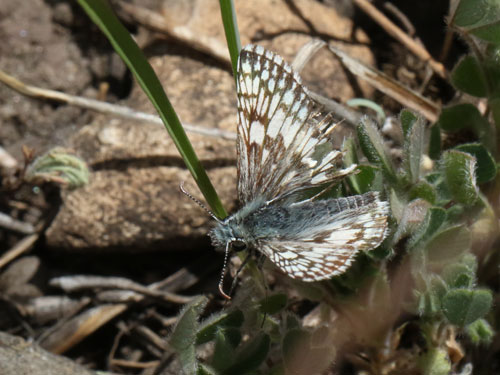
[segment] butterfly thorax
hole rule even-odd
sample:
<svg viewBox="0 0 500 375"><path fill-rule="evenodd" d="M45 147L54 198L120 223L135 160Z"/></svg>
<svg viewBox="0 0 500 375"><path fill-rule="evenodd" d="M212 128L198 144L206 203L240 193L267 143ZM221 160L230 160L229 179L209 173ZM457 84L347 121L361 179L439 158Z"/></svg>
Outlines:
<svg viewBox="0 0 500 375"><path fill-rule="evenodd" d="M255 248L259 239L268 238L272 237L277 238L284 229L290 225L290 213L287 207L269 204L262 198L258 198L250 202L235 213L216 226L209 234L211 238L213 245L218 248L224 248L228 242L237 241L241 241L251 248Z"/></svg>

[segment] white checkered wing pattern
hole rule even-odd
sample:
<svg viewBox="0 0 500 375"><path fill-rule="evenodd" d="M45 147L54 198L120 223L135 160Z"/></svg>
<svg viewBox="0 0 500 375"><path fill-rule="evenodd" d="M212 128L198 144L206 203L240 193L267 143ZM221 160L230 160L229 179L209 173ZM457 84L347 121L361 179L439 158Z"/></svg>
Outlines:
<svg viewBox="0 0 500 375"><path fill-rule="evenodd" d="M389 212L389 203L378 200L378 193L371 192L364 195L337 199L339 211L332 215L326 215L324 219L303 227L303 231L296 231L281 239L273 238L259 240L259 250L265 254L273 263L290 277L308 282L324 280L343 273L349 268L356 254L360 251L370 250L380 245L387 234L387 216Z"/></svg>
<svg viewBox="0 0 500 375"><path fill-rule="evenodd" d="M268 200L276 200L295 192L339 180L354 170L355 166L340 170L337 165L341 158L341 152L328 147L334 125L329 115L320 119L314 108L315 104L309 97L298 76L281 57L259 46L250 45L241 50L238 66L237 84L239 125L237 146L238 156L238 190L240 201L244 204L261 196ZM322 147L327 146L326 151L319 157L318 146Z"/></svg>

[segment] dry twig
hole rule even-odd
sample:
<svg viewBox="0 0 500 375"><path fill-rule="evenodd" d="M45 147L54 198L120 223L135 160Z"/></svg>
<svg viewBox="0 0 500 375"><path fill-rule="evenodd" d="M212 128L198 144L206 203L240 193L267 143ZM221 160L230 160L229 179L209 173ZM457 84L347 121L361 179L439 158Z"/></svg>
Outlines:
<svg viewBox="0 0 500 375"><path fill-rule="evenodd" d="M373 86L399 102L399 103L419 112L431 122L435 122L439 115L440 107L428 99L413 91L394 80L383 73L365 65L358 61L339 49L330 45L329 48L336 56L340 58L342 62L352 73L368 82Z"/></svg>
<svg viewBox="0 0 500 375"><path fill-rule="evenodd" d="M7 264L31 248L32 245L36 242L39 237L39 233L35 233L24 238L20 241L13 247L3 254L0 260L0 268L4 267Z"/></svg>
<svg viewBox="0 0 500 375"><path fill-rule="evenodd" d="M120 16L126 18L154 31L162 33L182 44L186 44L194 49L211 56L222 62L225 66L230 67L231 63L227 47L219 39L201 34L194 34L190 28L185 26L177 26L169 25L163 16L146 8L122 1L119 1L117 11Z"/></svg>
<svg viewBox="0 0 500 375"><path fill-rule="evenodd" d="M149 287L145 287L128 279L121 277L108 277L92 276L78 275L76 276L66 276L55 278L50 281L50 285L58 287L69 293L75 292L86 289L117 289L131 291L155 298L159 298L171 303L182 304L190 302L194 297L182 296L168 292L159 290Z"/></svg>
<svg viewBox="0 0 500 375"><path fill-rule="evenodd" d="M2 227L14 231L24 234L32 234L36 231L32 224L25 222L20 221L15 219L8 215L0 212L0 227Z"/></svg>
<svg viewBox="0 0 500 375"><path fill-rule="evenodd" d="M129 305L123 303L101 305L86 311L63 323L40 340L43 347L55 353L62 353L68 350L114 318L128 309ZM183 288L188 288L193 285L198 281L198 277L183 268L161 281L148 286L149 293L159 292L163 293L168 292L172 293ZM139 301L145 298L141 295Z"/></svg>
<svg viewBox="0 0 500 375"><path fill-rule="evenodd" d="M17 79L0 70L0 81L21 94L39 99L52 100L96 111L102 113L114 115L129 119L161 125L164 124L158 116L134 110L128 107L113 104L97 100L80 97L53 90L45 89L25 84ZM186 131L214 137L235 140L236 136L234 133L221 130L188 124L182 124Z"/></svg>
<svg viewBox="0 0 500 375"><path fill-rule="evenodd" d="M336 118L340 118L348 124L355 126L361 121L362 114L342 104L309 90L308 91L309 96L324 107L324 110L330 112L335 115ZM317 39L311 39L308 43L304 44L298 52L294 60L291 65L295 72L300 72L313 55L326 45L326 43Z"/></svg>
<svg viewBox="0 0 500 375"><path fill-rule="evenodd" d="M447 72L444 66L439 62L435 60L425 48L410 37L402 30L398 27L381 12L367 0L353 0L356 5L371 17L385 30L392 36L408 48L411 52L424 61L428 62L434 72L444 79L447 79Z"/></svg>

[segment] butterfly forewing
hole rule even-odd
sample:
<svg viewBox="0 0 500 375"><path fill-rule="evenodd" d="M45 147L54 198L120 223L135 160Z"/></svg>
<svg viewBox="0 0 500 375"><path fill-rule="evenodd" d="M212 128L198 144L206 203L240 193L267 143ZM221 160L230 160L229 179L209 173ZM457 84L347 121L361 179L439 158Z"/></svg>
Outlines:
<svg viewBox="0 0 500 375"><path fill-rule="evenodd" d="M249 45L240 52L237 83L239 120L237 148L238 154L238 189L240 201L244 204L260 197L270 200L275 200L294 192L335 181L352 172L354 167L339 170L336 164L341 157L340 151L332 150L318 158L315 153L317 147L330 142L333 123L328 117L319 120L314 110L315 104L309 97L299 78L281 57L258 46Z"/></svg>

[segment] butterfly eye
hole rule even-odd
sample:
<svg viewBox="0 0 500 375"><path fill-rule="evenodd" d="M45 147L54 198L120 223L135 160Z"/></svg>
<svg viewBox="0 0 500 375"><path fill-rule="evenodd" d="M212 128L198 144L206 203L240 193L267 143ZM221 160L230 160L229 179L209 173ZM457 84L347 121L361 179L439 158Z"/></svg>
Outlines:
<svg viewBox="0 0 500 375"><path fill-rule="evenodd" d="M244 250L247 248L247 244L245 242L238 240L236 240L231 242L231 246L234 251L239 252Z"/></svg>

